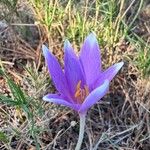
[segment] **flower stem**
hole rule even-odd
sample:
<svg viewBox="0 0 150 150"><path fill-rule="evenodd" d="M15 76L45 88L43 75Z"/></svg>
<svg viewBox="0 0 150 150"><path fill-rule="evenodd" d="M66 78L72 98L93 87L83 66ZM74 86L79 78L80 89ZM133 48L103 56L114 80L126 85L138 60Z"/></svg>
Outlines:
<svg viewBox="0 0 150 150"><path fill-rule="evenodd" d="M78 142L77 142L75 150L80 150L83 140L85 127L86 113L82 114L79 114L80 118L80 126L79 135Z"/></svg>

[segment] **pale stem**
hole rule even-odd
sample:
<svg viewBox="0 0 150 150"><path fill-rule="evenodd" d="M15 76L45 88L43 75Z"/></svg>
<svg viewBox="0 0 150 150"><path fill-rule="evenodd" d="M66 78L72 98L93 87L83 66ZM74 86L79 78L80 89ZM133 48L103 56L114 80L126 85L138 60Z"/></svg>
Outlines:
<svg viewBox="0 0 150 150"><path fill-rule="evenodd" d="M86 113L82 114L79 114L80 118L80 124L79 135L78 142L77 142L75 150L80 150L81 148L81 147L83 140L85 127Z"/></svg>

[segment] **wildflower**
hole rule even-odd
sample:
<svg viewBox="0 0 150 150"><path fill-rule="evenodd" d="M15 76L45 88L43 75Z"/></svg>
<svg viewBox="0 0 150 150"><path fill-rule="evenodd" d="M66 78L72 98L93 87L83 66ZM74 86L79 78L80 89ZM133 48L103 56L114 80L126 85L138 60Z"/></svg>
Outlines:
<svg viewBox="0 0 150 150"><path fill-rule="evenodd" d="M84 133L86 113L88 109L103 97L108 91L110 82L117 73L121 68L123 66L123 62L117 63L113 65L104 71L101 68L100 49L97 41L95 36L92 32L86 39L82 47L79 57L75 54L73 49L70 43L66 39L64 46L64 71L63 71L54 55L50 53L47 47L43 45L42 47L48 69L52 79L58 92L57 94L49 94L43 97L43 100L67 106L73 109L79 113L80 119L80 128L78 141L75 150L80 150L83 139Z"/></svg>
<svg viewBox="0 0 150 150"><path fill-rule="evenodd" d="M42 49L46 60L46 64L48 65L48 69L51 75L51 77L54 83L57 90L58 90L58 94L49 94L43 97L43 100L67 106L75 110L79 113L86 113L86 112L89 108L103 97L107 92L109 88L109 84L110 82L120 69L122 67L123 63L124 62L117 63L109 68L105 71L102 71L101 66L100 51L98 43L94 34L92 32L86 39L82 47L81 52L79 57L75 55L74 51L70 43L66 39L64 46L64 73L62 70L58 62L54 56L54 55L50 53L47 47L43 45Z"/></svg>

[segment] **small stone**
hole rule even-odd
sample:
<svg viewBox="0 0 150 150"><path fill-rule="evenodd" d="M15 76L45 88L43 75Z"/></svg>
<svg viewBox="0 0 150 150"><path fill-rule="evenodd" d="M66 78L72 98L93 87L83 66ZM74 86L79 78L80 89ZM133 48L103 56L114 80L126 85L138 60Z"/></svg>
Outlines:
<svg viewBox="0 0 150 150"><path fill-rule="evenodd" d="M76 121L71 121L71 126L73 127L77 124Z"/></svg>

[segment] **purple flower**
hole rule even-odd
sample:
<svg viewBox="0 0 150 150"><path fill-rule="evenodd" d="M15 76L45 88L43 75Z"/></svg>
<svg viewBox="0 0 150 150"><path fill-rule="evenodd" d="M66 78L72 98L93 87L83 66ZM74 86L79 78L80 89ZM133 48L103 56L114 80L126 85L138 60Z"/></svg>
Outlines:
<svg viewBox="0 0 150 150"><path fill-rule="evenodd" d="M86 39L82 47L81 52L79 57L75 55L74 51L70 43L66 39L64 46L64 72L62 69L59 64L57 60L52 53L50 53L48 48L45 46L42 47L48 69L52 79L58 92L57 94L49 94L43 97L43 100L60 104L67 106L75 110L79 113L86 113L87 110L104 96L108 91L110 82L117 73L121 68L123 66L123 62L117 63L113 65L106 70L102 72L101 66L100 51L98 43L94 34L92 32Z"/></svg>

